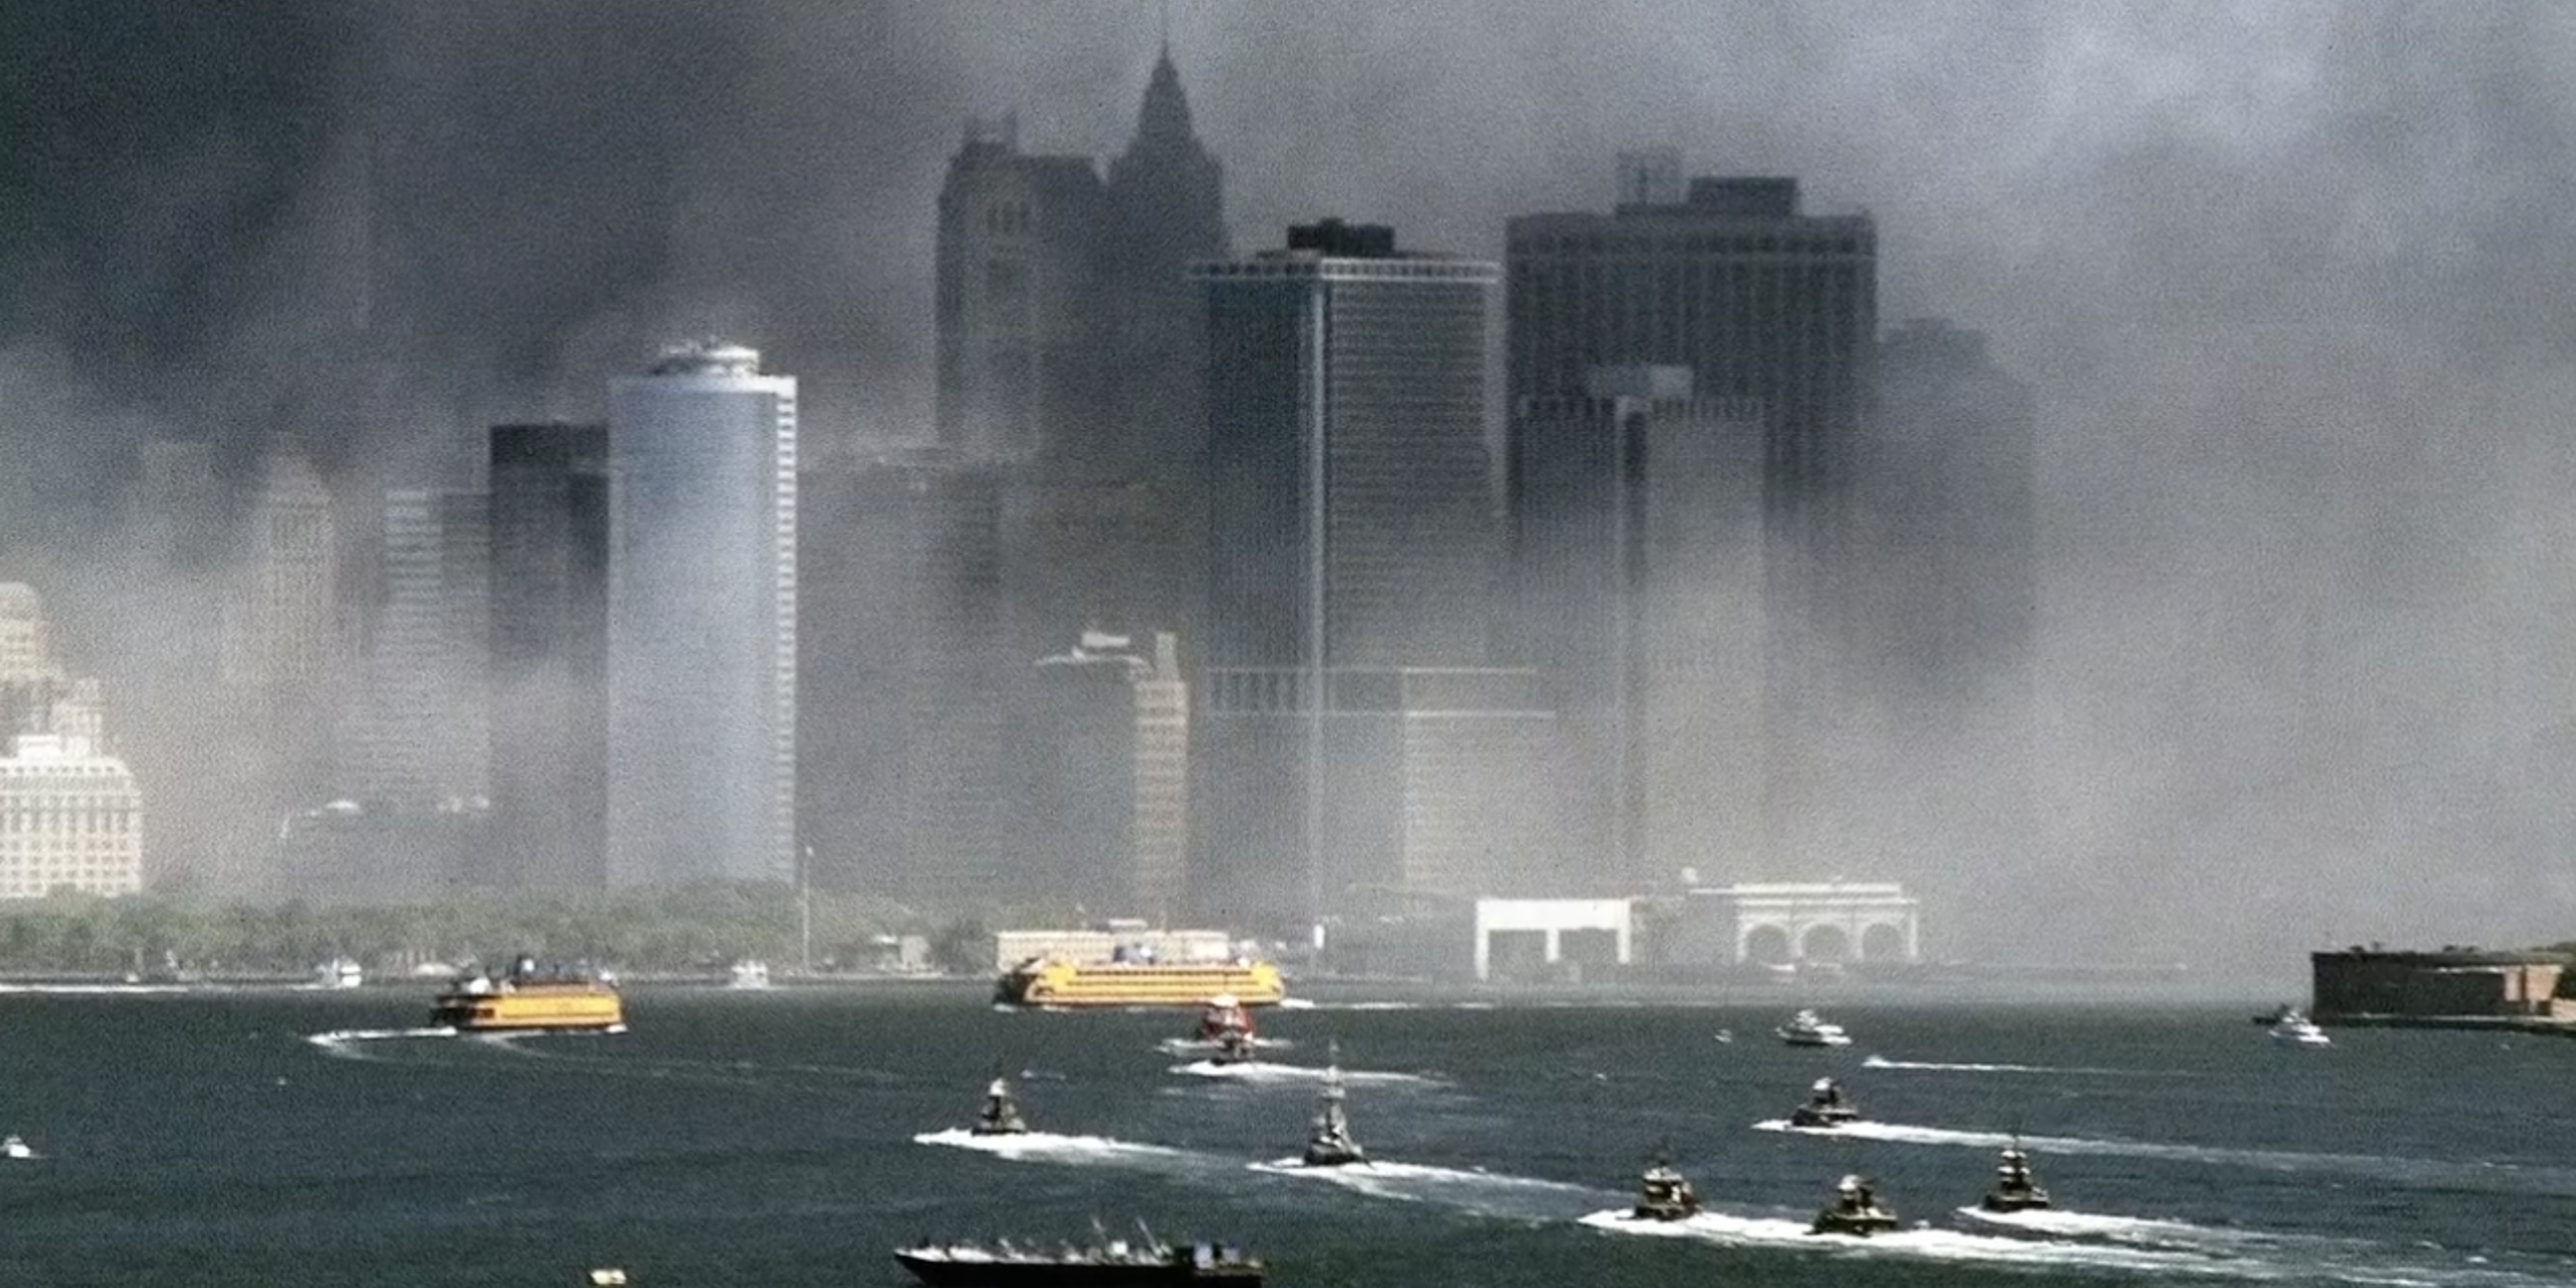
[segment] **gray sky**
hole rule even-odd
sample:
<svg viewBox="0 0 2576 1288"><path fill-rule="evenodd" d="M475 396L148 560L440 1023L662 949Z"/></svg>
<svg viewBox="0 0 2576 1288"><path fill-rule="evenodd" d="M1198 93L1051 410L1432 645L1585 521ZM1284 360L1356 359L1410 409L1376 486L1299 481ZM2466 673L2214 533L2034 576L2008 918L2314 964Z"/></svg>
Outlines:
<svg viewBox="0 0 2576 1288"><path fill-rule="evenodd" d="M1171 5L1172 40L1202 135L1225 164L1237 245L1272 244L1287 221L1329 213L1393 223L1412 245L1496 254L1510 214L1604 205L1616 148L1676 146L1692 171L1797 174L1813 208L1871 210L1881 226L1883 319L1936 313L1981 330L2043 400L2044 709L2055 878L2028 891L2034 953L2104 942L2131 956L2266 959L2330 941L2576 938L2569 818L2568 392L2576 342L2566 248L2576 243L2576 11L2557 4L1967 4L1269 0ZM499 416L595 413L599 378L675 328L737 332L804 378L808 423L821 433L917 434L928 418L933 197L963 115L1016 109L1026 148L1106 155L1124 143L1155 47L1159 7L1144 0L843 0L223 6L61 0L0 15L0 436L0 538L148 431L247 443L279 420L395 472L440 456L436 435ZM374 231L400 262L373 316L406 337L396 384L438 411L399 431L339 426L302 358L348 329L351 142L371 125L402 222Z"/></svg>

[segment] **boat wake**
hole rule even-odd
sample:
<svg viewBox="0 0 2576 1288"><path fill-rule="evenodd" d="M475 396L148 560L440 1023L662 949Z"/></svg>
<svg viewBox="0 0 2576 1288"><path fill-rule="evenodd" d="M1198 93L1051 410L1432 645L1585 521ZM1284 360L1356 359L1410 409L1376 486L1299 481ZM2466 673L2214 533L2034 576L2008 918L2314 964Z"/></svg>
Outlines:
<svg viewBox="0 0 2576 1288"><path fill-rule="evenodd" d="M1847 1255L1860 1254L2025 1267L2206 1273L2224 1268L2218 1260L2191 1252L1982 1235L1921 1225L1870 1237L1811 1233L1805 1220L1704 1211L1678 1221L1641 1220L1624 1208L1591 1213L1579 1219L1582 1225L1613 1233L1699 1239L1727 1246L1793 1248Z"/></svg>
<svg viewBox="0 0 2576 1288"><path fill-rule="evenodd" d="M1373 1197L1410 1202L1436 1202L1461 1207L1480 1215L1537 1219L1561 1217L1567 1196L1598 1195L1600 1191L1591 1187L1542 1179L1383 1160L1376 1160L1333 1166L1308 1166L1298 1157L1248 1163L1251 1171L1331 1183Z"/></svg>
<svg viewBox="0 0 2576 1288"><path fill-rule="evenodd" d="M2133 1070L2100 1067L2031 1065L2027 1064L1911 1061L1894 1060L1873 1053L1861 1061L1864 1067L1883 1070L1916 1071L2146 1077L2186 1076L2177 1071Z"/></svg>
<svg viewBox="0 0 2576 1288"><path fill-rule="evenodd" d="M349 1029L320 1032L306 1035L305 1040L333 1057L356 1060L377 1058L363 1050L364 1045L377 1042L458 1037L458 1030L449 1026L424 1026L398 1029Z"/></svg>
<svg viewBox="0 0 2576 1288"><path fill-rule="evenodd" d="M2564 1281L2495 1267L2476 1254L2446 1263L2425 1263L2422 1252L2433 1245L2402 1250L2364 1240L2200 1225L2184 1222L2048 1209L2005 1213L1964 1206L1954 1211L1961 1220L2029 1237L2087 1241L2193 1253L2205 1259L2216 1272L2257 1279L2323 1278L2346 1282L2389 1285L2475 1285L2490 1288Z"/></svg>
<svg viewBox="0 0 2576 1288"><path fill-rule="evenodd" d="M1268 1063L1260 1061L1222 1063L1212 1060L1201 1060L1169 1067L1169 1072L1178 1075L1258 1083L1312 1082L1322 1080L1328 1070L1324 1067ZM1342 1069L1340 1077L1348 1084L1381 1084L1404 1083L1428 1085L1436 1080L1424 1075L1399 1072Z"/></svg>
<svg viewBox="0 0 2576 1288"><path fill-rule="evenodd" d="M1036 1131L1002 1134L977 1134L965 1128L951 1128L912 1136L914 1143L974 1150L1013 1160L1032 1160L1071 1163L1174 1161L1189 1158L1188 1152L1161 1146L1129 1142L1106 1137L1063 1135Z"/></svg>
<svg viewBox="0 0 2576 1288"><path fill-rule="evenodd" d="M1826 1138L1863 1139L1890 1143L1999 1149L2014 1145L2043 1153L2141 1158L2200 1164L2232 1165L2284 1172L2339 1172L2366 1175L2383 1182L2437 1183L2477 1189L2576 1195L2576 1171L2384 1156L2234 1148L2101 1138L2059 1137L1961 1130L1865 1120L1823 1128L1794 1126L1786 1119L1769 1119L1752 1124L1754 1129Z"/></svg>
<svg viewBox="0 0 2576 1288"><path fill-rule="evenodd" d="M1183 1056L1211 1053L1219 1049L1219 1044L1213 1040L1185 1038L1167 1038L1158 1043L1158 1049L1168 1055ZM1254 1049L1262 1051L1292 1049L1295 1045L1294 1040L1255 1037L1250 1040Z"/></svg>

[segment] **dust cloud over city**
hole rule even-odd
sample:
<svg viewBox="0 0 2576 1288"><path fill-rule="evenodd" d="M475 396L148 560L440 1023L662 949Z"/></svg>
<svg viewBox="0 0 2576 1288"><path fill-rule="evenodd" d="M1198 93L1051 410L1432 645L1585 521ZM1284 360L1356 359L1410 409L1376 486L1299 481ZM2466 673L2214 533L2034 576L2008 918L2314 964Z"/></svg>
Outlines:
<svg viewBox="0 0 2576 1288"><path fill-rule="evenodd" d="M1023 151L1107 157L1125 145L1165 31L1199 137L1225 167L1224 210L1236 254L1279 246L1286 227L1328 215L1394 226L1402 245L1500 261L1511 216L1610 209L1620 151L1671 148L1689 175L1795 175L1809 212L1874 217L1881 328L1932 316L1986 334L1993 361L2036 395L2036 564L2026 749L1997 747L1985 676L1952 674L1928 709L1854 649L1841 664L1853 705L1818 730L1814 756L1843 770L1832 851L1771 862L1763 880L1904 881L1944 958L2276 967L2300 951L2354 942L2528 944L2571 938L2576 600L2576 470L2565 430L2576 371L2567 246L2576 245L2576 15L2551 4L2130 5L1207 2L1060 0L186 5L114 2L15 6L1 17L0 576L44 593L65 664L119 694L151 691L176 590L126 575L130 490L145 440L203 440L238 489L279 434L298 441L341 498L475 483L489 425L605 417L605 386L677 337L725 335L797 379L807 460L852 460L931 436L937 194L966 119L1010 113ZM1998 840L1980 825L1997 772L2025 778L2030 826Z"/></svg>

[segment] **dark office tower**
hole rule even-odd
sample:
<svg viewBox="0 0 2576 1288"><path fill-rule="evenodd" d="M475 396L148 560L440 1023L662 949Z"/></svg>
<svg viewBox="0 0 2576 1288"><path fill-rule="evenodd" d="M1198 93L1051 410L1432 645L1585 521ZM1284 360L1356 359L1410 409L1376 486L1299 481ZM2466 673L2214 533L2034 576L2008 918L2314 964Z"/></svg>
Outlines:
<svg viewBox="0 0 2576 1288"><path fill-rule="evenodd" d="M1488 262L1397 252L1392 229L1329 222L1290 229L1287 248L1197 269L1209 307L1208 443L1210 492L1209 696L1200 877L1210 911L1291 926L1336 908L1350 885L1403 882L1407 809L1416 802L1402 740L1342 741L1334 730L1368 721L1396 729L1417 697L1449 710L1457 685L1414 685L1402 677L1419 668L1479 668L1485 660L1489 584L1496 548L1483 429L1485 320L1496 268ZM1472 708L1527 713L1523 694L1492 704L1492 686L1470 685ZM1357 770L1364 744L1388 754Z"/></svg>
<svg viewBox="0 0 2576 1288"><path fill-rule="evenodd" d="M1763 535L1760 406L1752 400L1695 398L1691 373L1682 367L1596 368L1585 396L1524 398L1513 410L1507 480L1516 584L1514 638L1544 679L1573 751L1564 786L1577 847L1636 890L1674 883L1685 868L1743 872L1759 848L1762 772Z"/></svg>
<svg viewBox="0 0 2576 1288"><path fill-rule="evenodd" d="M1984 335L1935 320L1915 320L1882 336L1875 362L1875 408L1855 492L1855 538L1865 551L1868 599L1856 625L1890 736L1875 742L1880 782L1920 784L1914 795L1892 795L1877 815L1893 824L1873 842L1897 864L1887 875L1914 881L1945 870L1958 853L2002 861L2030 853L2033 804L2029 796L2037 601L2035 489L2036 411L2031 389L1990 361Z"/></svg>
<svg viewBox="0 0 2576 1288"><path fill-rule="evenodd" d="M815 885L941 906L1015 893L1007 832L1005 758L1015 742L1001 698L1005 685L1024 674L1028 658L1010 653L1001 636L1000 479L997 468L938 449L889 453L808 472L800 595L799 816Z"/></svg>
<svg viewBox="0 0 2576 1288"><path fill-rule="evenodd" d="M1330 221L1290 229L1287 249L1198 268L1209 306L1208 448L1211 497L1210 666L1476 666L1485 661L1489 584L1497 551L1484 434L1486 313L1497 268L1488 262L1396 251L1392 229Z"/></svg>
<svg viewBox="0 0 2576 1288"><path fill-rule="evenodd" d="M364 685L342 778L344 792L370 805L406 810L481 811L488 794L488 697L483 690L488 670L490 569L488 496L404 487L385 493L380 547L365 634Z"/></svg>
<svg viewBox="0 0 2576 1288"><path fill-rule="evenodd" d="M952 158L940 196L936 276L936 432L939 443L976 460L1026 461L1102 417L1111 373L1103 369L1097 282L1106 196L1090 157L1025 155L1018 149L1014 120L970 122L963 145Z"/></svg>
<svg viewBox="0 0 2576 1288"><path fill-rule="evenodd" d="M1201 404L1205 346L1201 298L1188 279L1190 265L1225 259L1231 254L1224 220L1222 167L1194 134L1188 104L1167 46L1157 58L1140 110L1137 129L1125 152L1109 162L1105 279L1113 351L1107 357L1119 390L1114 415L1068 456L1086 473L1118 478L1196 475L1205 430Z"/></svg>
<svg viewBox="0 0 2576 1288"><path fill-rule="evenodd" d="M608 427L560 424L499 425L490 431L490 768L496 860L484 877L510 886L595 890L606 887L607 636L609 559Z"/></svg>
<svg viewBox="0 0 2576 1288"><path fill-rule="evenodd" d="M1827 749L1850 696L1835 688L1854 578L1846 506L1862 418L1862 375L1876 324L1874 223L1867 215L1815 216L1801 213L1795 178L1694 178L1678 204L1627 204L1609 213L1523 215L1508 223L1508 388L1513 399L1580 396L1588 370L1601 365L1671 365L1691 367L1701 397L1756 400L1764 410L1763 493L1765 511L1767 800L1765 862L1788 869L1825 861L1831 847L1808 826L1838 810L1829 781ZM1669 184L1639 182L1639 194L1668 194Z"/></svg>

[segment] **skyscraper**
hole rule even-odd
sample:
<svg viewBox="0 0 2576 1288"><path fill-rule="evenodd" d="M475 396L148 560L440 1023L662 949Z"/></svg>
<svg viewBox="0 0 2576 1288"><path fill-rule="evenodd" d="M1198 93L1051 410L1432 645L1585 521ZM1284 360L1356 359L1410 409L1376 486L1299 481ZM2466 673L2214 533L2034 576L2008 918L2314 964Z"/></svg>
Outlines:
<svg viewBox="0 0 2576 1288"><path fill-rule="evenodd" d="M1071 649L1037 660L1035 674L1041 718L1032 722L1033 770L1027 795L1033 817L1045 823L1044 844L1030 855L1046 895L1079 903L1100 915L1138 916L1167 925L1181 912L1188 834L1189 687L1180 674L1177 641L1168 631L1157 636L1150 649L1137 649L1127 636L1088 631Z"/></svg>
<svg viewBox="0 0 2576 1288"><path fill-rule="evenodd" d="M130 894L143 888L143 802L133 775L106 743L100 686L95 679L70 680L52 651L50 626L39 593L23 583L0 583L0 898L32 898L62 889L100 895Z"/></svg>
<svg viewBox="0 0 2576 1288"><path fill-rule="evenodd" d="M1000 469L942 449L890 452L809 472L804 544L811 557L803 584L799 808L817 886L919 901L1008 892L1017 878L1008 829L1007 757L1017 743L1001 694L1026 661L1009 655L1001 634Z"/></svg>
<svg viewBox="0 0 2576 1288"><path fill-rule="evenodd" d="M1583 398L1525 398L1514 408L1507 485L1517 579L1513 634L1542 676L1574 744L1565 787L1583 847L1637 888L1673 881L1685 867L1740 871L1754 859L1759 837L1762 771L1763 526L1761 461L1763 418L1757 402L1696 397L1687 368L1596 368Z"/></svg>
<svg viewBox="0 0 2576 1288"><path fill-rule="evenodd" d="M757 351L707 340L668 349L647 374L610 380L611 539L609 621L607 874L613 886L723 878L788 880L795 874L797 420L795 378L760 373Z"/></svg>
<svg viewBox="0 0 2576 1288"><path fill-rule="evenodd" d="M386 492L383 516L382 587L368 649L358 738L351 748L349 791L364 801L403 808L479 808L488 794L487 702L482 688L488 671L489 513L486 495L405 488Z"/></svg>
<svg viewBox="0 0 2576 1288"><path fill-rule="evenodd" d="M1673 204L1666 164L1640 162L1627 188L1643 201L1600 213L1535 214L1509 220L1507 384L1513 399L1578 397L1592 367L1647 364L1688 367L1701 397L1755 400L1766 418L1763 444L1766 760L1765 863L1826 862L1831 848L1810 826L1835 810L1829 749L1849 708L1849 694L1839 690L1856 574L1848 509L1867 390L1862 382L1876 325L1876 226L1867 214L1818 216L1802 213L1796 179L1771 177L1696 178Z"/></svg>
<svg viewBox="0 0 2576 1288"><path fill-rule="evenodd" d="M1397 250L1392 229L1327 222L1290 229L1287 248L1198 269L1209 304L1208 448L1211 561L1204 741L1199 882L1206 911L1287 926L1349 906L1357 890L1433 886L1453 896L1499 888L1516 869L1544 868L1541 830L1512 814L1455 809L1476 784L1510 783L1536 801L1545 714L1530 697L1528 673L1484 671L1496 545L1484 437L1484 346L1495 265ZM1433 731L1473 725L1489 735L1460 742Z"/></svg>
<svg viewBox="0 0 2576 1288"><path fill-rule="evenodd" d="M1489 600L1497 550L1484 431L1486 311L1498 269L1488 262L1396 251L1392 229L1330 221L1290 229L1286 249L1200 267L1209 311L1208 464L1211 489L1210 666L1474 666L1486 660Z"/></svg>
<svg viewBox="0 0 2576 1288"><path fill-rule="evenodd" d="M1991 360L1984 335L1930 318L1906 322L1881 337L1875 362L1872 422L1855 491L1855 540L1867 554L1867 597L1854 622L1883 715L1869 777L1908 789L1887 791L1871 816L1880 828L1867 842L1889 862L1889 875L1927 884L1969 854L1990 865L2031 864L2035 857L2035 668L2038 604L2036 486L2037 414L2031 389Z"/></svg>
<svg viewBox="0 0 2576 1288"><path fill-rule="evenodd" d="M1071 466L1091 476L1131 480L1141 476L1197 479L1204 434L1202 407L1205 345L1201 295L1189 281L1190 265L1229 258L1230 242L1224 219L1222 166L1194 133L1188 102L1167 45L1160 50L1141 103L1137 128L1125 151L1109 163L1102 287L1109 314L1107 368L1114 373L1114 415L1064 454Z"/></svg>
<svg viewBox="0 0 2576 1288"><path fill-rule="evenodd" d="M965 140L952 159L940 194L936 282L936 432L939 443L978 460L1027 461L1106 417L1108 374L1101 361L1097 291L1105 193L1090 157L1020 152L1014 117L969 123Z"/></svg>
<svg viewBox="0 0 2576 1288"><path fill-rule="evenodd" d="M1007 632L1020 656L1042 652L1082 629L1120 622L1175 629L1192 645L1205 575L1205 497L1201 464L1204 325L1188 266L1227 256L1221 167L1194 133L1186 96L1167 46L1155 59L1127 148L1108 163L1105 184L1090 157L1022 153L1011 122L973 124L951 163L941 198L938 274L939 441L970 459L1005 463L1002 541Z"/></svg>
<svg viewBox="0 0 2576 1288"><path fill-rule="evenodd" d="M607 630L609 591L609 434L605 424L500 425L490 430L490 714L492 818L504 869L487 874L502 885L598 890L606 885Z"/></svg>

